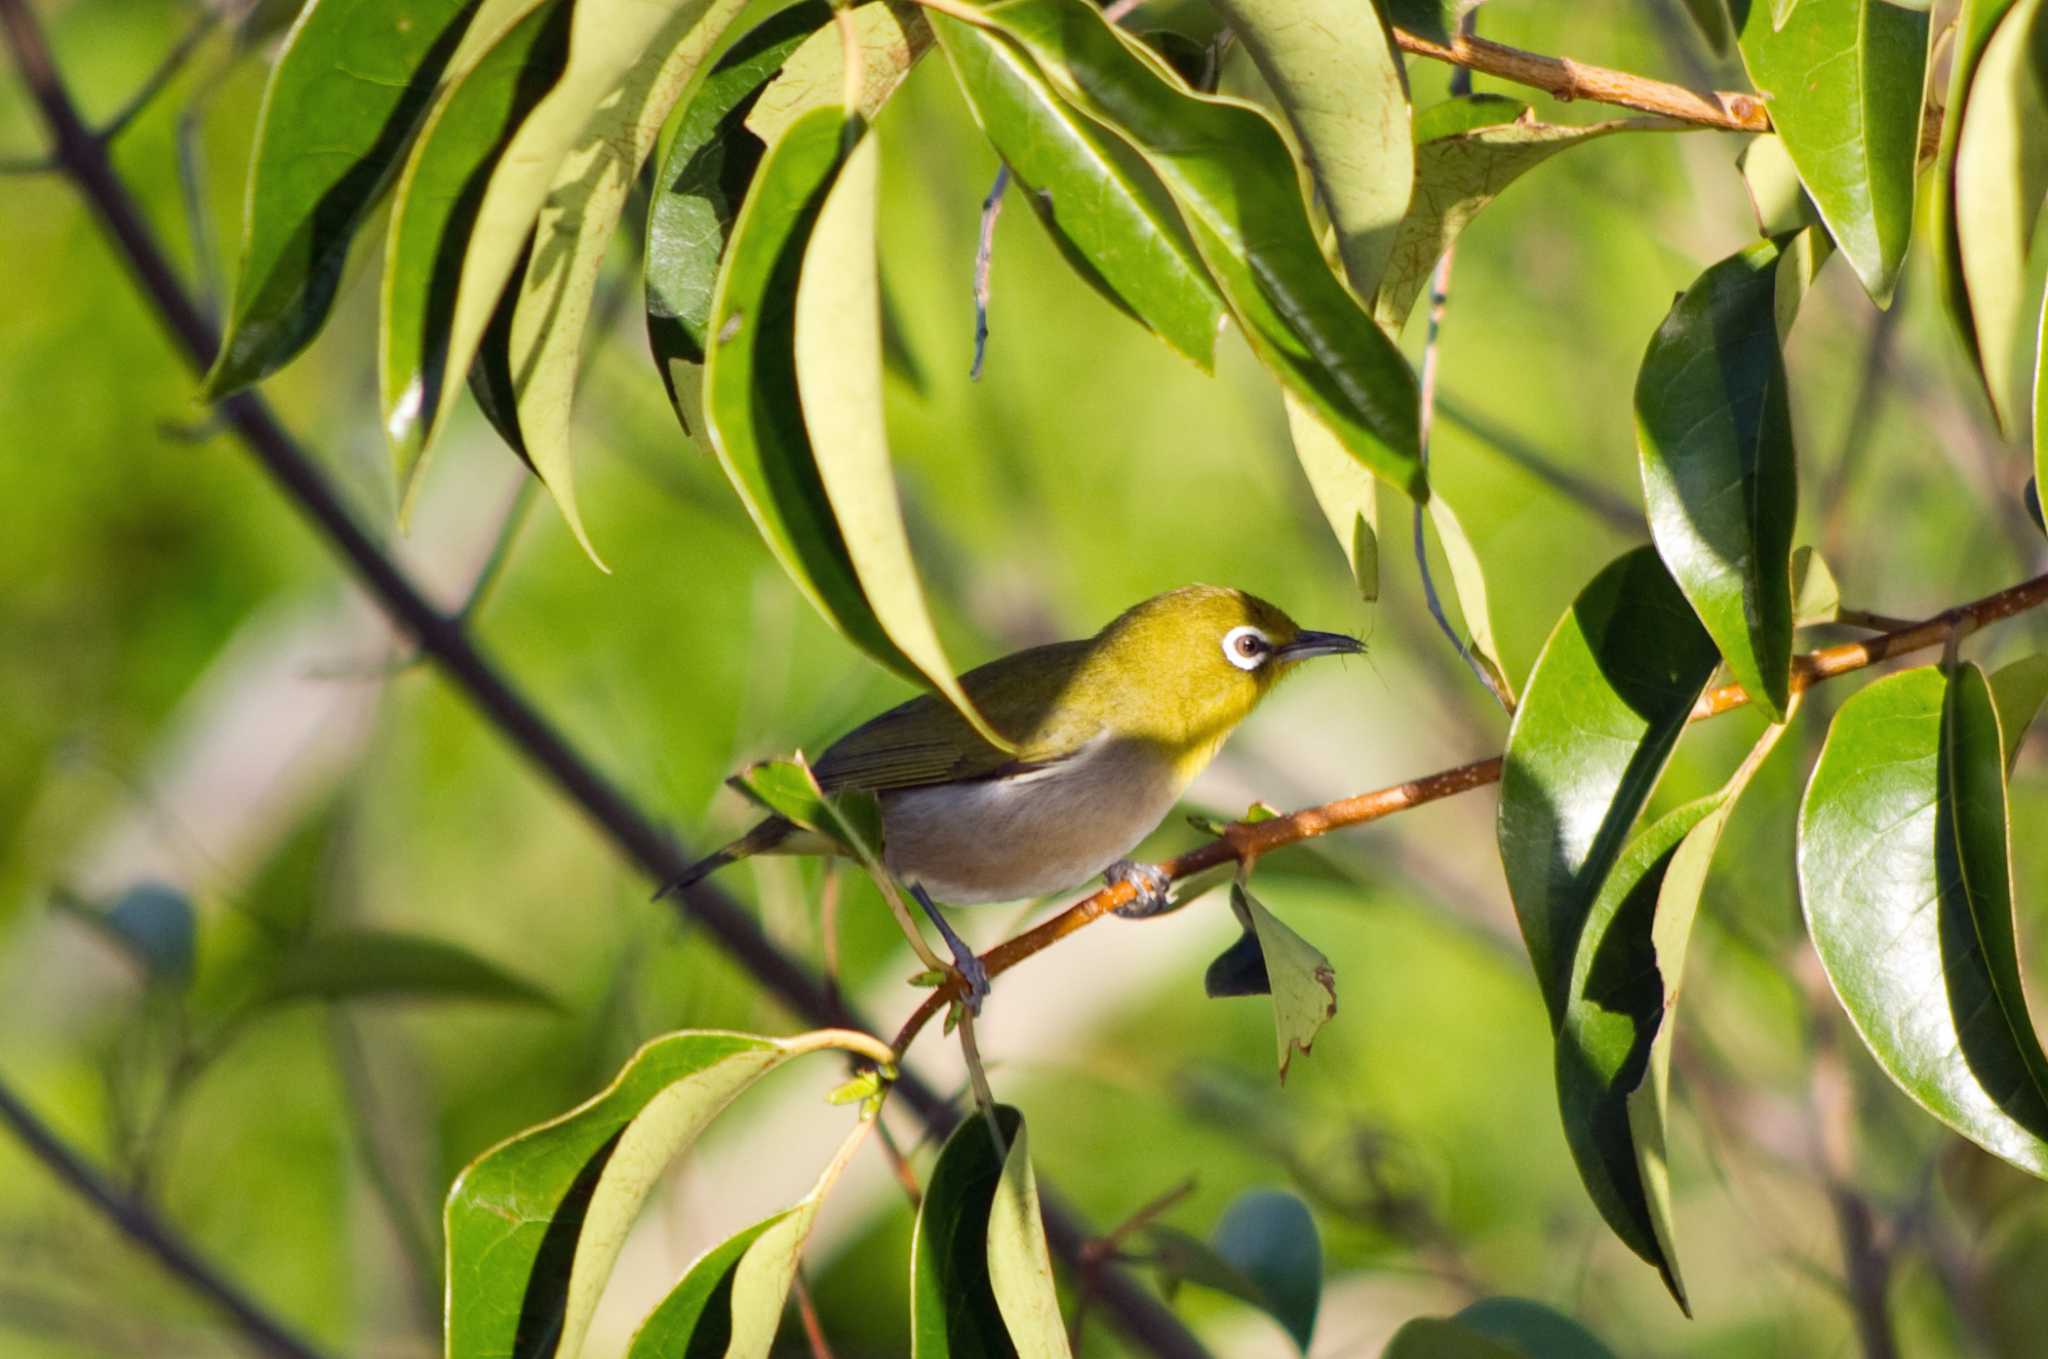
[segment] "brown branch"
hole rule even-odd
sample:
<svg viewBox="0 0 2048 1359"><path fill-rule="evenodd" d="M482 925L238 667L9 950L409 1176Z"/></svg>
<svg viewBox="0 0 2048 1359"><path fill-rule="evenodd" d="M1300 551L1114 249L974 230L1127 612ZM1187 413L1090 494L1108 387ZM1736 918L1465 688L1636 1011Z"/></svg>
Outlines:
<svg viewBox="0 0 2048 1359"><path fill-rule="evenodd" d="M1771 132L1772 122L1762 99L1748 92L1702 91L1617 70L1531 52L1481 38L1459 35L1447 45L1396 27L1393 32L1398 46L1404 51L1539 89L1562 101L1587 100L1624 107L1708 127L1760 133Z"/></svg>
<svg viewBox="0 0 2048 1359"><path fill-rule="evenodd" d="M1503 759L1497 756L1257 823L1232 823L1221 837L1157 866L1174 882L1234 861L1250 865L1266 853L1347 827L1360 825L1500 781ZM1794 692L1897 656L1958 640L1981 627L2048 604L2048 573L1922 622L1866 640L1838 645L1796 657L1790 683ZM1127 881L1103 888L1027 932L999 944L980 956L991 979L1133 900L1135 887ZM959 984L950 979L927 995L898 1032L892 1046L900 1056L935 1014L954 998ZM1691 712L1691 721L1708 719L1749 703L1749 697L1739 685L1727 685L1704 694Z"/></svg>

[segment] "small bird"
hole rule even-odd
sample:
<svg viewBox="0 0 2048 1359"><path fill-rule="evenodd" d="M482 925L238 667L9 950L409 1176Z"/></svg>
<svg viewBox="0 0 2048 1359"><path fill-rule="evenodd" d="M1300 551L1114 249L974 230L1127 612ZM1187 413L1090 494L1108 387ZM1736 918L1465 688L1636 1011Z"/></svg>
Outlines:
<svg viewBox="0 0 2048 1359"><path fill-rule="evenodd" d="M1148 916L1166 908L1170 885L1158 868L1134 864L1125 856L1161 823L1232 731L1282 678L1311 656L1363 653L1365 644L1345 634L1303 630L1276 606L1236 589L1194 585L1160 594L1125 611L1090 638L1026 649L965 672L960 683L988 722L1017 746L1014 755L988 743L947 699L922 694L868 721L833 743L812 765L827 795L859 789L876 795L883 824L883 862L910 890L949 944L977 1011L988 986L982 965L941 916L933 899L961 905L1030 898L1069 888L1101 872L1109 883L1130 881L1139 895L1118 914ZM691 867L668 888L683 888L730 862L755 854L833 852L826 839L774 815Z"/></svg>

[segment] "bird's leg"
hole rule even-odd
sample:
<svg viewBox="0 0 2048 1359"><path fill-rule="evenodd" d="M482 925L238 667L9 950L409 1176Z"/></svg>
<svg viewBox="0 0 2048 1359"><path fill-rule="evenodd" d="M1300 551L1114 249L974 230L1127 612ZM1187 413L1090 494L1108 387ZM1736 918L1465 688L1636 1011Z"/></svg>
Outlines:
<svg viewBox="0 0 2048 1359"><path fill-rule="evenodd" d="M986 969L971 947L955 932L923 886L915 882L908 884L910 892L934 924L951 951L954 965L968 986L968 992L964 998L970 1012L978 1016L983 1002L991 989Z"/></svg>
<svg viewBox="0 0 2048 1359"><path fill-rule="evenodd" d="M1129 883L1134 889L1135 895L1132 901L1115 909L1114 914L1127 918L1146 918L1163 913L1171 908L1171 879L1165 871L1156 865L1121 858L1106 869L1103 876L1107 886Z"/></svg>

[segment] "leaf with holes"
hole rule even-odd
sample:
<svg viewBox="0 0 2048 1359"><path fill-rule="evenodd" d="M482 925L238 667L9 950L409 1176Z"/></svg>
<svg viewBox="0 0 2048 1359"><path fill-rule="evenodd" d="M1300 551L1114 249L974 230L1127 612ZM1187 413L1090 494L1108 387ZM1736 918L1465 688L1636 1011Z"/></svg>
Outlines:
<svg viewBox="0 0 2048 1359"><path fill-rule="evenodd" d="M847 1030L822 1030L785 1040L707 1030L672 1034L643 1045L608 1088L577 1109L499 1144L466 1167L449 1192L444 1215L448 1265L446 1339L447 1359L572 1359L580 1351L590 1320L633 1220L662 1172L733 1099L768 1072L805 1053L839 1048L884 1063L890 1055L877 1040Z"/></svg>
<svg viewBox="0 0 2048 1359"><path fill-rule="evenodd" d="M1904 258L1912 221L1913 195L1929 34L1928 14L1881 0L1806 0L1779 26L1761 0L1736 0L1732 6L1741 53L1753 83L1768 104L1774 126L1821 217L1871 297L1881 306L1889 304Z"/></svg>
<svg viewBox="0 0 2048 1359"><path fill-rule="evenodd" d="M1809 782L1798 820L1798 874L1808 928L1828 978L1859 1034L1886 1074L1929 1112L1985 1149L2038 1176L2048 1176L2048 1064L2028 1013L2017 962L2008 840L2004 746L1991 688L1977 666L1965 664L1949 676L1931 666L1878 680L1847 700L1836 715Z"/></svg>
<svg viewBox="0 0 2048 1359"><path fill-rule="evenodd" d="M1652 547L1639 547L1619 557L1588 584L1554 628L1532 671L1509 733L1501 783L1498 841L1513 904L1553 1025L1562 1021L1569 1001L1574 960L1584 925L1718 660L1712 643Z"/></svg>

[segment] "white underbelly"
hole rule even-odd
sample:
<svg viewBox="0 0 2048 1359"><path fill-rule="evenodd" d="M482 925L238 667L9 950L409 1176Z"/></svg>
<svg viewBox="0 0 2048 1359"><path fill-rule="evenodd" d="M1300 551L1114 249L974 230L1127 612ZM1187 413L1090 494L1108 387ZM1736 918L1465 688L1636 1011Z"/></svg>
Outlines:
<svg viewBox="0 0 2048 1359"><path fill-rule="evenodd" d="M899 877L922 884L939 902L969 904L1037 897L1081 884L1125 856L1170 813L1183 789L1170 764L1151 749L1105 744L1046 770L1019 777L887 792L880 796L887 864Z"/></svg>

